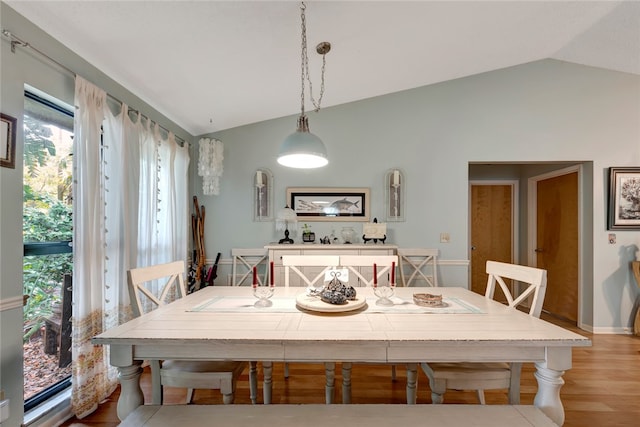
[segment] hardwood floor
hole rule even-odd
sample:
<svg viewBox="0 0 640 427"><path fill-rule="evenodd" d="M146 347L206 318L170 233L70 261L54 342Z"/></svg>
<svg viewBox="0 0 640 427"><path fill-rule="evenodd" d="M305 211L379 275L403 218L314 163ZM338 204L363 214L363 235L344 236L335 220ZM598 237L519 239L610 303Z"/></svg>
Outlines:
<svg viewBox="0 0 640 427"><path fill-rule="evenodd" d="M637 426L640 419L640 337L628 335L592 335L556 319L545 319L592 338L593 347L573 349L573 368L564 375L565 384L560 391L565 410L567 427L604 426L610 427ZM402 404L406 402L405 394L406 374L400 365L397 370L398 374L397 381L391 382L391 368L387 366L354 364L352 376L352 404L371 403L383 403ZM282 364L274 364L273 383L273 403L324 403L324 367L319 364L291 364L290 368L290 379L284 380ZM118 389L96 412L82 420L72 419L61 425L67 427L116 427L119 423L116 413L116 404L119 394ZM532 404L537 388L533 364L524 364L521 385L521 404ZM445 395L445 403L478 403L474 391L448 391ZM196 390L193 404L222 404L221 396L218 391ZM246 370L237 386L236 404L249 404L248 373ZM418 397L418 404L431 404L430 393L427 378L420 371ZM186 393L185 389L165 388L165 404L183 404ZM485 391L487 404L508 404L506 391ZM146 399L150 399L150 374L145 371L140 382ZM336 372L336 402L341 401L340 378L338 366Z"/></svg>

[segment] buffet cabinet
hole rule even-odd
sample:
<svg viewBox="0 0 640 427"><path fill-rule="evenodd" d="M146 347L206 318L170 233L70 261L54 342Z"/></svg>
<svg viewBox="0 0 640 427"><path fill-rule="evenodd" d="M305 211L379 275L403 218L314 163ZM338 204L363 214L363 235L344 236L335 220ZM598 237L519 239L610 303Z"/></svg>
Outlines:
<svg viewBox="0 0 640 427"><path fill-rule="evenodd" d="M276 286L284 286L284 268L282 264L282 257L286 255L382 255L397 255L397 246L382 244L329 244L325 245L321 244L275 244L264 246L268 251L269 261L274 263L274 280ZM323 269L318 267L304 267L302 270L307 277L317 274ZM290 273L290 286L302 286L302 280L294 273ZM372 272L372 267L361 267L362 274L366 277L370 276ZM358 286L359 284L355 275L350 275L349 285ZM387 280L381 279L381 284Z"/></svg>

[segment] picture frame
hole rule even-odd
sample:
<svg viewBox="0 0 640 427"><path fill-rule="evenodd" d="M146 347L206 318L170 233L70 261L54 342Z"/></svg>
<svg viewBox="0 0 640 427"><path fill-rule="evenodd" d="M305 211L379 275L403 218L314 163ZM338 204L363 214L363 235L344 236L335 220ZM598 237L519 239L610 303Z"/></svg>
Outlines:
<svg viewBox="0 0 640 427"><path fill-rule="evenodd" d="M608 216L608 230L640 230L640 167L609 167L609 193Z"/></svg>
<svg viewBox="0 0 640 427"><path fill-rule="evenodd" d="M288 187L287 192L287 200L291 208L296 211L298 218L305 221L357 221L368 222L370 214L370 188L332 188L300 187Z"/></svg>
<svg viewBox="0 0 640 427"><path fill-rule="evenodd" d="M2 113L0 113L0 166L8 168L15 168L16 131L17 127L17 119Z"/></svg>

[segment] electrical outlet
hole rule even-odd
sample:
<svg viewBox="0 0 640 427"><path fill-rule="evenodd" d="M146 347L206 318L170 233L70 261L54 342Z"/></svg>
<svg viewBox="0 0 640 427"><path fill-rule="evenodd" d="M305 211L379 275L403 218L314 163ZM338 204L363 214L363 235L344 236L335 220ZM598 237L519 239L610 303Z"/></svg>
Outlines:
<svg viewBox="0 0 640 427"><path fill-rule="evenodd" d="M441 233L440 236L440 242L443 243L449 243L450 241L450 237L449 233Z"/></svg>

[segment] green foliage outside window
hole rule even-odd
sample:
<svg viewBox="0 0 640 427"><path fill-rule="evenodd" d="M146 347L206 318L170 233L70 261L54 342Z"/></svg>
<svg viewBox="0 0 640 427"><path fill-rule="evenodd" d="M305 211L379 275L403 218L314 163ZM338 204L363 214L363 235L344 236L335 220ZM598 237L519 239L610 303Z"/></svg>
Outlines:
<svg viewBox="0 0 640 427"><path fill-rule="evenodd" d="M44 243L67 242L72 241L71 168L70 159L71 140L56 127L24 115L24 138L23 235L23 240L26 246L32 243ZM64 274L73 274L73 258L71 253L53 254L25 256L23 260L23 275L24 293L29 297L24 308L24 340L26 341L43 326L45 318L51 316L55 304L60 302Z"/></svg>

